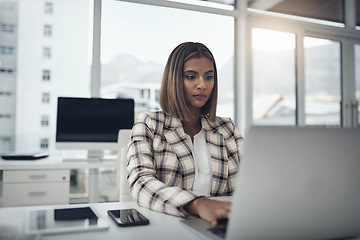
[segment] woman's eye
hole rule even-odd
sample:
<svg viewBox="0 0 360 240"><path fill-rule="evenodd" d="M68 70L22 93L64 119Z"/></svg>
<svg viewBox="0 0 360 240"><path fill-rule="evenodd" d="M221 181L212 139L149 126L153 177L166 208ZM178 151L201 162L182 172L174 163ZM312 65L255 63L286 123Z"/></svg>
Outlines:
<svg viewBox="0 0 360 240"><path fill-rule="evenodd" d="M195 76L191 75L187 75L186 78L190 80L196 79L195 78Z"/></svg>
<svg viewBox="0 0 360 240"><path fill-rule="evenodd" d="M208 80L212 80L213 78L213 76L211 75L204 77Z"/></svg>

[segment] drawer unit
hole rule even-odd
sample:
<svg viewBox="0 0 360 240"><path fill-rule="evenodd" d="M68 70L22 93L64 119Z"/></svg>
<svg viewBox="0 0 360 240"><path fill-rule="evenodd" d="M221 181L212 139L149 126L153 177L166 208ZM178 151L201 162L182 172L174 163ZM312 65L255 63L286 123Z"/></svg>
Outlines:
<svg viewBox="0 0 360 240"><path fill-rule="evenodd" d="M42 205L69 204L69 190L70 192L69 176L70 170L8 170L3 172L3 207L11 206Z"/></svg>
<svg viewBox="0 0 360 240"><path fill-rule="evenodd" d="M34 182L69 182L69 170L18 170L14 171L8 170L9 171L4 171L3 182L6 183L22 183L27 182L25 183Z"/></svg>

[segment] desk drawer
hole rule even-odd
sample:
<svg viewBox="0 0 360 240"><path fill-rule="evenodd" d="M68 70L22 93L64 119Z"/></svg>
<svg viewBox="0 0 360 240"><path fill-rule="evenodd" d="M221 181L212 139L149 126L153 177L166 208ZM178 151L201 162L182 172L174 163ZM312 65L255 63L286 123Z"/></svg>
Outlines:
<svg viewBox="0 0 360 240"><path fill-rule="evenodd" d="M36 205L42 205L69 204L69 182L59 183L3 183L3 206L13 206Z"/></svg>
<svg viewBox="0 0 360 240"><path fill-rule="evenodd" d="M69 182L69 175L70 171L68 170L17 170L11 171L13 170L8 170L3 172L3 182L6 183L18 183L39 182Z"/></svg>

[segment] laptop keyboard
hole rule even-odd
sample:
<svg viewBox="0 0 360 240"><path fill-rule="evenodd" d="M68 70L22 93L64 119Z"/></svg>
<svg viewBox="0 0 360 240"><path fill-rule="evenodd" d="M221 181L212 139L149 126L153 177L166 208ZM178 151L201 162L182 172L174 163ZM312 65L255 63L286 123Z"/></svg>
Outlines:
<svg viewBox="0 0 360 240"><path fill-rule="evenodd" d="M217 225L216 227L207 229L207 230L220 237L221 238L225 239L226 234L226 230L228 221L228 219L222 219L220 220L219 220Z"/></svg>

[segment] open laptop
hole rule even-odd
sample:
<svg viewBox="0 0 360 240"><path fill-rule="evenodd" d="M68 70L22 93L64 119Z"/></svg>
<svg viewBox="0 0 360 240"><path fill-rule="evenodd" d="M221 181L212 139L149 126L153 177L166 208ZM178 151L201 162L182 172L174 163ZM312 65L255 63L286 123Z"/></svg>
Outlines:
<svg viewBox="0 0 360 240"><path fill-rule="evenodd" d="M357 239L360 234L360 129L299 128L293 127L256 126L251 128L246 135L244 155L241 161L236 190L232 200L232 209L230 218L227 225L225 237L220 237L209 230L211 225L198 218L182 220L184 223L203 239L274 239L278 240L335 239Z"/></svg>

